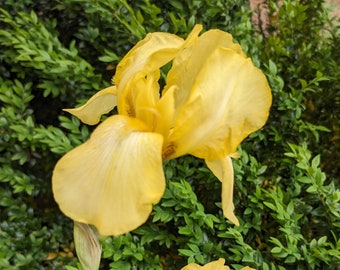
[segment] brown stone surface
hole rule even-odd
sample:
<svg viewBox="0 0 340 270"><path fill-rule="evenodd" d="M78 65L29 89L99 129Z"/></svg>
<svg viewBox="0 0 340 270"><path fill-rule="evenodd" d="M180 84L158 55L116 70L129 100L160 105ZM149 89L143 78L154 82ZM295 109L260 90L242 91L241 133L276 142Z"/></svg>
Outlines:
<svg viewBox="0 0 340 270"><path fill-rule="evenodd" d="M335 10L333 12L332 10L331 16L338 16L336 17L340 18L340 0L329 0L326 2L328 2L330 6Z"/></svg>
<svg viewBox="0 0 340 270"><path fill-rule="evenodd" d="M326 5L332 9L332 11L330 15L331 17L336 16L339 18L340 18L340 0L327 0L326 3ZM262 0L250 0L250 3L252 8L256 8L260 3L261 5Z"/></svg>

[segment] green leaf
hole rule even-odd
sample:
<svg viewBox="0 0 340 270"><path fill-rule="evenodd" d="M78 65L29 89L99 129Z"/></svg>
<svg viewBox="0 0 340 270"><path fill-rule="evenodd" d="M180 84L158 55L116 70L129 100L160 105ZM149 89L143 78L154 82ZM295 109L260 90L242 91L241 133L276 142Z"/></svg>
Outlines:
<svg viewBox="0 0 340 270"><path fill-rule="evenodd" d="M192 251L187 249L178 249L179 254L182 255L189 257L193 256L196 254Z"/></svg>

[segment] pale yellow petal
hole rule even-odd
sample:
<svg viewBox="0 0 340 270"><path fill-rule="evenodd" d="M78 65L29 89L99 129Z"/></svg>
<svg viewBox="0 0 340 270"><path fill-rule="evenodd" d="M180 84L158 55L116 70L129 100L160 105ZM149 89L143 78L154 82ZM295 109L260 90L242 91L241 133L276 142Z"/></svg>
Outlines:
<svg viewBox="0 0 340 270"><path fill-rule="evenodd" d="M145 77L130 81L129 82L127 88L132 88L135 90L129 92L126 97L127 102L125 104L126 113L131 117L134 117L141 120L149 127L150 131L156 132L167 135L173 119L174 105L173 92L169 91L169 94L166 94L159 100L159 86L158 84L159 74L158 70Z"/></svg>
<svg viewBox="0 0 340 270"><path fill-rule="evenodd" d="M191 263L187 265L180 269L183 270L198 270L202 269L202 266L199 265L195 263Z"/></svg>
<svg viewBox="0 0 340 270"><path fill-rule="evenodd" d="M169 131L172 127L174 122L175 106L175 96L174 94L176 90L176 86L172 87L167 92L163 94L156 107L158 114L158 121L156 126L155 131L161 134L163 134L163 136L168 136L169 132Z"/></svg>
<svg viewBox="0 0 340 270"><path fill-rule="evenodd" d="M250 59L245 58L231 49L217 48L204 62L201 70L197 75L193 84L190 95L186 103L181 106L171 134L166 140L165 150L170 145L174 145L176 150L168 159L180 156L186 154L192 154L198 157L212 159L228 155L236 151L237 147L244 138L264 125L268 117L271 103L271 93L270 88L264 75L260 70L253 65Z"/></svg>
<svg viewBox="0 0 340 270"><path fill-rule="evenodd" d="M114 78L114 82L117 86L118 92L118 109L120 114L130 115L136 110L136 106L134 97L137 95L135 91L141 91L140 87L136 88L138 82L144 79L151 73L153 73L161 67L173 59L184 43L183 39L173 34L156 32L149 34L141 41L136 44L122 60L118 65ZM142 89L143 92L154 90L154 92L145 97L157 95L159 98L159 86L157 89L153 88L146 89Z"/></svg>
<svg viewBox="0 0 340 270"><path fill-rule="evenodd" d="M139 119L140 119L149 126L152 131L154 131L156 127L157 123L158 113L156 107L156 105L159 99L159 88L158 81L160 74L159 69L154 72L149 74L147 77L141 78L137 81L132 81L132 86L135 91L131 91L131 94L135 94L133 98L135 103L134 110L134 116Z"/></svg>
<svg viewBox="0 0 340 270"><path fill-rule="evenodd" d="M140 41L126 54L117 67L116 73L113 80L116 85L120 85L119 89L123 89L128 80L141 72L144 75L151 73L158 69L173 59L180 50L189 46L192 46L195 42L199 33L202 29L202 25L196 25L188 36L189 37L185 40L173 34L161 32L149 33L144 39Z"/></svg>
<svg viewBox="0 0 340 270"><path fill-rule="evenodd" d="M140 118L136 114L139 106L137 98L140 97L148 103L152 105L160 98L160 88L158 83L160 68L172 60L176 55L187 47L192 46L195 42L199 33L202 29L202 25L196 25L186 40L172 34L159 32L149 34L141 41L134 46L118 65L116 73L114 77L114 81L117 86L118 92L118 113ZM143 87L143 82L150 81L150 75L153 81L152 87ZM153 105L151 109L155 108ZM159 74L156 76L153 74Z"/></svg>
<svg viewBox="0 0 340 270"><path fill-rule="evenodd" d="M116 86L110 86L98 92L93 96L82 106L77 108L71 109L63 109L66 111L74 115L80 119L84 123L91 125L97 124L100 120L101 115L107 113L113 109L117 105L116 90Z"/></svg>
<svg viewBox="0 0 340 270"><path fill-rule="evenodd" d="M233 167L232 162L230 157L226 157L218 160L205 160L208 167L214 174L222 183L222 195L221 193L222 201L222 208L224 216L233 223L238 226L239 224L238 220L234 213L233 195L234 177Z"/></svg>
<svg viewBox="0 0 340 270"><path fill-rule="evenodd" d="M176 94L176 108L181 107L186 102L190 95L192 87L207 58L218 48L222 47L231 49L241 56L246 57L240 45L233 42L233 37L228 33L216 29L214 30L210 30L202 34L195 42L192 47L182 51L174 59L172 67L167 76L167 84L164 90L165 92L170 87L174 85L178 86L179 91ZM226 78L228 74L221 74L222 77ZM218 70L213 71L218 73Z"/></svg>
<svg viewBox="0 0 340 270"><path fill-rule="evenodd" d="M224 265L225 263L225 259L220 258L219 260L208 263L203 266L201 266L195 263L191 263L181 269L182 270L230 270L230 268L229 267Z"/></svg>
<svg viewBox="0 0 340 270"><path fill-rule="evenodd" d="M187 48L193 46L197 41L199 37L198 36L201 31L202 31L203 27L202 25L198 24L196 24L191 31L187 37L183 45L183 48Z"/></svg>
<svg viewBox="0 0 340 270"><path fill-rule="evenodd" d="M146 74L160 68L172 59L176 54L178 50L182 45L184 41L183 39L173 34L160 32L156 32L154 33L150 33L142 40L137 43L124 57L120 62L117 67L116 73L113 79L116 85L124 85L129 78L133 77L136 73L142 72Z"/></svg>
<svg viewBox="0 0 340 270"><path fill-rule="evenodd" d="M152 205L159 201L165 189L165 182L162 164L161 151L163 140L161 135L148 132L147 127L139 120L118 115L108 118L96 128L89 140L71 151L59 160L54 170L52 179L54 196L61 210L68 216L77 221L94 225L102 235L119 235L135 229L146 221L152 209Z"/></svg>

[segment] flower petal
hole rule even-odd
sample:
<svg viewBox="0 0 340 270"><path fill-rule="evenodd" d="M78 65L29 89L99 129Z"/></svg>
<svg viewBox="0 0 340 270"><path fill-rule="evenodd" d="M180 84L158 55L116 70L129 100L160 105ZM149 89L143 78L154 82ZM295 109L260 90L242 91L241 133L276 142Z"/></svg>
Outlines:
<svg viewBox="0 0 340 270"><path fill-rule="evenodd" d="M159 116L158 115L158 120L157 125L155 131L163 135L164 136L168 136L169 132L169 131L173 126L174 117L175 109L175 97L176 85L172 88L168 89L168 91L162 95L162 96L157 104L156 108Z"/></svg>
<svg viewBox="0 0 340 270"><path fill-rule="evenodd" d="M230 157L226 157L218 160L205 160L208 167L214 174L222 183L222 208L224 216L233 223L238 226L239 224L238 220L234 213L233 194L234 176L232 162Z"/></svg>
<svg viewBox="0 0 340 270"><path fill-rule="evenodd" d="M116 85L122 85L123 89L127 81L132 77L140 72L147 74L156 70L171 60L176 54L181 47L184 41L183 39L173 34L160 32L148 33L145 38L137 43L124 57L117 66L116 73L113 79Z"/></svg>
<svg viewBox="0 0 340 270"><path fill-rule="evenodd" d="M209 159L215 159L226 156L236 151L237 147L244 138L264 125L268 117L271 103L271 92L264 74L257 68L252 63L250 59L245 58L238 53L230 49L218 48L204 62L201 70L197 75L193 84L189 98L180 108L172 133L166 140L165 149L170 146L176 149L168 159L177 157L186 154L192 154L198 157ZM183 75L190 77L190 74Z"/></svg>
<svg viewBox="0 0 340 270"><path fill-rule="evenodd" d="M173 34L157 32L149 34L142 40L136 44L122 60L117 67L116 73L113 80L117 87L118 91L118 110L120 114L129 115L134 117L135 115L130 114L136 110L135 98L136 91L140 91L140 87L136 88L135 86L138 82L146 77L151 73L153 73L161 67L173 59L184 43L183 39ZM149 90L154 90L155 92L150 94L152 96L156 95L159 99L159 86L156 90L155 88L144 89L144 91Z"/></svg>
<svg viewBox="0 0 340 270"><path fill-rule="evenodd" d="M215 29L206 32L199 36L195 43L191 42L193 46L183 51L174 59L172 67L167 76L167 84L164 90L165 91L174 85L178 86L179 90L176 94L176 108L181 107L188 99L193 85L207 58L219 47L229 48L244 57L246 57L240 45L233 42L233 38L231 34Z"/></svg>
<svg viewBox="0 0 340 270"><path fill-rule="evenodd" d="M198 269L205 270L230 270L230 268L229 267L224 265L225 263L225 259L221 258L219 260L211 262L203 266L201 266L195 263L191 263L181 269L182 270L200 270Z"/></svg>
<svg viewBox="0 0 340 270"><path fill-rule="evenodd" d="M71 109L63 109L66 111L74 115L80 119L84 123L91 125L97 124L100 120L101 115L106 113L110 111L117 105L116 90L116 86L110 86L98 92L93 96L82 106L77 108Z"/></svg>
<svg viewBox="0 0 340 270"><path fill-rule="evenodd" d="M163 140L161 135L148 132L147 127L139 120L119 115L115 115L108 118L96 128L89 140L71 151L59 160L54 170L52 179L54 196L62 211L71 218L77 221L95 225L102 235L119 235L135 229L146 221L152 209L152 205L159 201L165 189L165 182L162 164L161 151Z"/></svg>
<svg viewBox="0 0 340 270"><path fill-rule="evenodd" d="M160 94L158 82L156 80L157 87L144 88L140 87L140 82L142 82L157 71L159 74L159 69L170 61L183 49L194 44L197 37L202 28L202 25L196 25L185 41L181 38L173 34L158 32L149 34L142 40L135 45L117 66L117 70L113 80L117 86L118 92L118 110L120 114L136 117L135 113L137 109L136 96L140 95L139 91L144 95L143 99L153 98L157 101ZM152 91L152 93L145 93L148 91Z"/></svg>

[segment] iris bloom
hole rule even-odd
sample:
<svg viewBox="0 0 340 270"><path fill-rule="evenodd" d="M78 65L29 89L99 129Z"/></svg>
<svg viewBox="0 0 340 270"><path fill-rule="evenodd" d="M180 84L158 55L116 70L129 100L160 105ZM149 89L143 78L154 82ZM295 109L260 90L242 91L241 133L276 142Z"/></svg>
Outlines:
<svg viewBox="0 0 340 270"><path fill-rule="evenodd" d="M197 265L199 264L191 263L180 270L230 270L230 268L229 267L224 265L225 264L225 260L221 258L219 260L211 262L203 266ZM240 270L254 270L254 269L247 266L248 267L244 267Z"/></svg>
<svg viewBox="0 0 340 270"><path fill-rule="evenodd" d="M231 35L219 30L210 30L199 36L202 26L196 25L186 40L172 34L158 32L149 34L132 48L118 65L113 79L114 85L98 92L82 107L66 110L88 124L98 124L101 116L117 106L118 114L109 117L96 128L88 141L77 147L61 158L55 168L52 179L54 196L62 211L75 221L95 225L102 235L119 235L135 229L146 221L152 210L152 206L160 200L165 189L165 181L162 162L188 154L204 159L208 167L222 183L222 205L224 216L237 225L238 221L234 214L233 195L233 169L230 157L244 138L264 125L268 116L271 100L271 92L264 74L246 56L238 44L233 43ZM172 65L167 75L165 89L159 90L160 68L172 61Z"/></svg>

